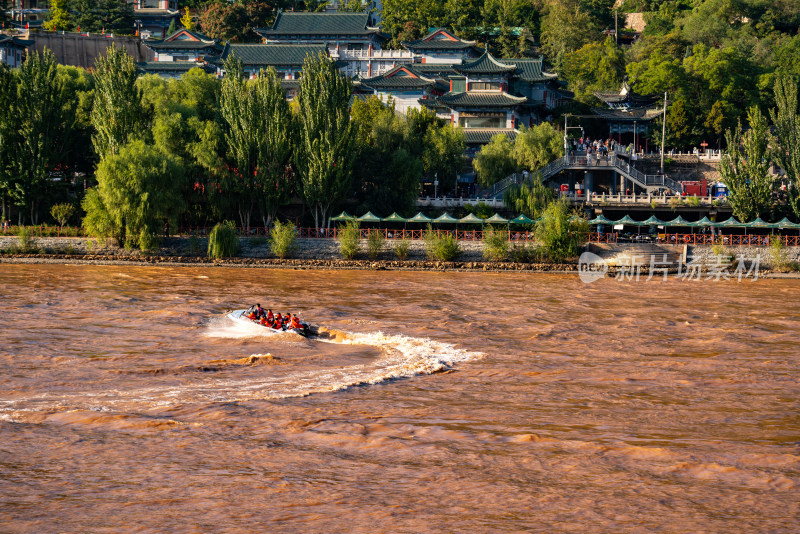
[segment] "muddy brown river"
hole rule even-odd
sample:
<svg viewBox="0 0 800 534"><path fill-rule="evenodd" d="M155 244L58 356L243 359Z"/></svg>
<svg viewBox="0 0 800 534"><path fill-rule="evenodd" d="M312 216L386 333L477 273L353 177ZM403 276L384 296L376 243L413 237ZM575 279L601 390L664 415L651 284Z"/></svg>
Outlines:
<svg viewBox="0 0 800 534"><path fill-rule="evenodd" d="M0 532L354 532L798 532L800 528L800 281L599 281L586 286L574 274L389 272L57 265L0 265ZM292 311L329 332L323 339L307 339L229 320L226 313L257 302L276 311Z"/></svg>

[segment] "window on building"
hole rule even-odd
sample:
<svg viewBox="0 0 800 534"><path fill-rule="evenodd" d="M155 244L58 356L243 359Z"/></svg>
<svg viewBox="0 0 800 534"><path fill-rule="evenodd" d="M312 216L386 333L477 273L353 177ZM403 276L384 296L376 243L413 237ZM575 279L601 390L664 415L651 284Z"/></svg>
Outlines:
<svg viewBox="0 0 800 534"><path fill-rule="evenodd" d="M464 117L462 115L459 119L459 126L465 128L506 128L506 121L505 117L497 116L486 116Z"/></svg>
<svg viewBox="0 0 800 534"><path fill-rule="evenodd" d="M499 82L470 82L470 90L475 91L500 91L503 85Z"/></svg>

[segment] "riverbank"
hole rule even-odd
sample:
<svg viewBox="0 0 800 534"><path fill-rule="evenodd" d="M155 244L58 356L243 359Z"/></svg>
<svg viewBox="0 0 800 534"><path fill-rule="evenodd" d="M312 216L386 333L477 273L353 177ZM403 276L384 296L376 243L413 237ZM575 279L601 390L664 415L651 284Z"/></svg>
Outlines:
<svg viewBox="0 0 800 534"><path fill-rule="evenodd" d="M161 264L179 266L230 266L250 268L341 270L450 271L517 271L559 273L578 273L578 257L564 263L493 261L483 259L483 243L479 241L463 241L458 244L463 250L455 262L427 260L423 241L410 241L407 259L397 259L392 242L387 243L383 252L375 259L368 259L365 252L359 258L348 260L340 257L337 241L328 239L298 239L291 258L283 259L272 257L265 239L242 239L240 255L232 258L214 259L205 256L206 239L176 237L165 239L161 248L151 251L128 250L89 238L58 237L32 238L32 252L19 252L19 238L10 236L0 238L0 263L37 264L150 265ZM800 278L800 273L784 269L772 269L770 252L769 248L743 247L726 247L724 253L733 257L754 258L760 254L759 275L769 277ZM709 246L693 246L686 257L691 262L701 265L704 272L719 267L718 251ZM789 261L796 261L800 255L800 247L791 247L785 251ZM606 274L613 277L624 268L611 265ZM639 269L640 274L647 275L650 269L646 261ZM677 266L669 271L677 272Z"/></svg>

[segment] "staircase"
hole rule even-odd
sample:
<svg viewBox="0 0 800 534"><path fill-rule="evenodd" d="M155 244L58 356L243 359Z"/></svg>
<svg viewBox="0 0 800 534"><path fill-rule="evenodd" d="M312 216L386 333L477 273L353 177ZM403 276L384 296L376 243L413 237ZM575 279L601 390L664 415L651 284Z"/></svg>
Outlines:
<svg viewBox="0 0 800 534"><path fill-rule="evenodd" d="M563 170L600 170L615 171L645 189L649 193L655 190L666 188L677 194L681 193L682 189L679 183L663 175L647 175L641 172L631 165L629 161L621 157L616 153L612 153L607 157L597 158L593 156L580 155L576 156L565 156L551 162L544 167L527 176L527 184L538 174L544 182ZM494 184L487 196L491 198L502 198L504 192L512 186L526 182L525 177L522 173L515 173Z"/></svg>

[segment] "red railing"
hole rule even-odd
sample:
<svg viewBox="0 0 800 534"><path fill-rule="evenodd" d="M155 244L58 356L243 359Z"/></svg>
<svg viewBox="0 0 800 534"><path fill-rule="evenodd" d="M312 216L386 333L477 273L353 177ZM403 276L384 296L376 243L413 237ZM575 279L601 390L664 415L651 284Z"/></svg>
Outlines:
<svg viewBox="0 0 800 534"><path fill-rule="evenodd" d="M656 240L657 243L672 244L712 245L749 246L770 246L775 239L779 239L784 246L800 246L800 236L778 235L735 235L685 234L659 234Z"/></svg>

